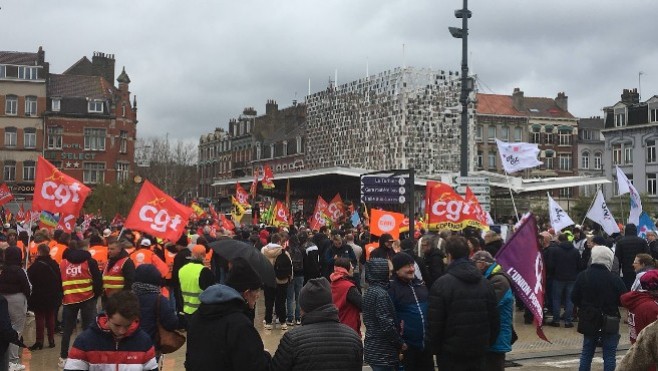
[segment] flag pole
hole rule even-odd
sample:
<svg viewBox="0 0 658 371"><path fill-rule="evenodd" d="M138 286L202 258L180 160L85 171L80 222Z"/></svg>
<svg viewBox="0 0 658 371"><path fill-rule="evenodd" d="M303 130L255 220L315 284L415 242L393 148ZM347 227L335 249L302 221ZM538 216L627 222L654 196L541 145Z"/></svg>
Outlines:
<svg viewBox="0 0 658 371"><path fill-rule="evenodd" d="M28 239L27 244L24 248L25 260L24 266L27 271L27 267L29 260L29 247L31 242L32 232L32 218L30 217L29 229L28 234Z"/></svg>
<svg viewBox="0 0 658 371"><path fill-rule="evenodd" d="M508 189L510 194L511 199L514 210L517 223L520 222L519 214L516 206L512 190L511 182L510 180L509 173L505 172L508 185Z"/></svg>
<svg viewBox="0 0 658 371"><path fill-rule="evenodd" d="M587 220L587 215L593 206L594 202L595 202L598 195L599 189L600 189L600 185L597 185L596 187L596 191L594 197L591 202L589 207L584 217L582 223L581 221L581 226L584 225L586 218Z"/></svg>

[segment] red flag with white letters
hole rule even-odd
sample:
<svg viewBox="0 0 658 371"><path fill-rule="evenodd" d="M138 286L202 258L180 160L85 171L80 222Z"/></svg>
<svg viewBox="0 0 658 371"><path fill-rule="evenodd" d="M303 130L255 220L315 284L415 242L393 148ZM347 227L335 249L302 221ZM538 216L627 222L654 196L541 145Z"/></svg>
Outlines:
<svg viewBox="0 0 658 371"><path fill-rule="evenodd" d="M32 207L35 210L47 211L64 215L70 214L75 215L79 214L86 198L92 190L74 178L65 174L41 156L38 156L35 185Z"/></svg>
<svg viewBox="0 0 658 371"><path fill-rule="evenodd" d="M178 240L184 231L193 210L179 203L147 180L144 183L134 203L128 216L125 221L124 227L147 233L154 236L172 241Z"/></svg>
<svg viewBox="0 0 658 371"><path fill-rule="evenodd" d="M61 229L65 232L69 234L73 232L76 225L76 219L75 215L70 214L68 215L61 215L57 226L57 229Z"/></svg>
<svg viewBox="0 0 658 371"><path fill-rule="evenodd" d="M0 187L0 206L4 205L10 201L14 198L9 188L6 183L3 183Z"/></svg>

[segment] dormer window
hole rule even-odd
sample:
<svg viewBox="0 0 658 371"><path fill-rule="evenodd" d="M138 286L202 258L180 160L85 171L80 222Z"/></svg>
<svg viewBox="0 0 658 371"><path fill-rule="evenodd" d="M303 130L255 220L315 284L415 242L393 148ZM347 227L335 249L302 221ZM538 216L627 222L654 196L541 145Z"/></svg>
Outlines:
<svg viewBox="0 0 658 371"><path fill-rule="evenodd" d="M627 125L626 118L626 112L624 108L620 109L615 109L614 113L615 117L615 127L623 127Z"/></svg>
<svg viewBox="0 0 658 371"><path fill-rule="evenodd" d="M37 80L38 78L38 67L20 66L18 68L18 77L19 79L28 80Z"/></svg>
<svg viewBox="0 0 658 371"><path fill-rule="evenodd" d="M99 100L93 100L88 102L88 112L91 113L103 113L103 101Z"/></svg>

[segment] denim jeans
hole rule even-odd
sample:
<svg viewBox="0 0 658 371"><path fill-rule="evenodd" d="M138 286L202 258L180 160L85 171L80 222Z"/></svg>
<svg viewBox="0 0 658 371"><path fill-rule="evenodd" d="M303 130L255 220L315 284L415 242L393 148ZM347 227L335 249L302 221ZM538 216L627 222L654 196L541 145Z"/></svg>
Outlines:
<svg viewBox="0 0 658 371"><path fill-rule="evenodd" d="M600 337L602 345L604 365L604 371L614 371L616 367L616 352L620 337L620 334L602 334ZM599 336L584 336L583 345L580 361L579 371L591 371L591 365Z"/></svg>
<svg viewBox="0 0 658 371"><path fill-rule="evenodd" d="M295 275L291 282L289 284L287 290L287 322L293 322L293 320L300 320L301 317L299 301L299 297L302 286L303 288L304 279L303 275ZM293 300L295 305L294 312L293 309Z"/></svg>
<svg viewBox="0 0 658 371"><path fill-rule="evenodd" d="M93 298L80 303L63 305L63 333L61 343L60 358L67 358L70 344L70 338L77 323L78 312L80 312L82 323L82 330L84 331L88 326L94 322L96 315L96 298Z"/></svg>
<svg viewBox="0 0 658 371"><path fill-rule="evenodd" d="M574 281L564 281L554 280L552 287L552 306L553 322L559 322L561 309L562 298L565 297L565 323L571 323L573 315L573 304L571 297L574 285Z"/></svg>

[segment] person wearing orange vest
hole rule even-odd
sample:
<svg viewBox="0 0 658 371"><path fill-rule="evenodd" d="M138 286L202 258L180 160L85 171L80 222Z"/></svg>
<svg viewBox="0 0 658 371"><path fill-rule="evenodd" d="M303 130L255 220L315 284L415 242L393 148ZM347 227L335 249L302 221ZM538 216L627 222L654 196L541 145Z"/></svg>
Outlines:
<svg viewBox="0 0 658 371"><path fill-rule="evenodd" d="M35 260L38 255L38 245L42 244L46 244L46 245L50 242L46 234L45 234L40 231L34 234L34 240L30 242L28 253L28 265L31 265Z"/></svg>
<svg viewBox="0 0 658 371"><path fill-rule="evenodd" d="M103 272L108 261L108 248L104 244L104 240L99 236L95 234L90 236L89 241L90 246L89 251L93 259L98 263L98 267L101 272Z"/></svg>
<svg viewBox="0 0 658 371"><path fill-rule="evenodd" d="M134 279L135 268L133 263L128 254L123 247L124 241L119 241L116 237L108 237L108 262L103 273L103 300L115 293L122 290L130 290Z"/></svg>
<svg viewBox="0 0 658 371"><path fill-rule="evenodd" d="M88 251L82 250L80 242L72 241L65 252L59 265L62 282L63 294L62 302L63 306L63 332L60 353L60 361L67 359L71 335L76 326L78 314L79 312L82 322L82 329L86 328L93 322L96 315L96 299L102 292L102 278L96 262Z"/></svg>
<svg viewBox="0 0 658 371"><path fill-rule="evenodd" d="M130 253L130 257L134 264L136 268L143 264L151 264L155 266L158 270L163 278L169 273L169 269L166 263L161 260L151 249L152 244L150 238L144 238L140 241L139 248L134 251Z"/></svg>
<svg viewBox="0 0 658 371"><path fill-rule="evenodd" d="M59 264L61 263L63 255L65 251L68 247L71 237L70 233L62 232L56 238L57 243L53 246L51 246L50 252L51 258Z"/></svg>

